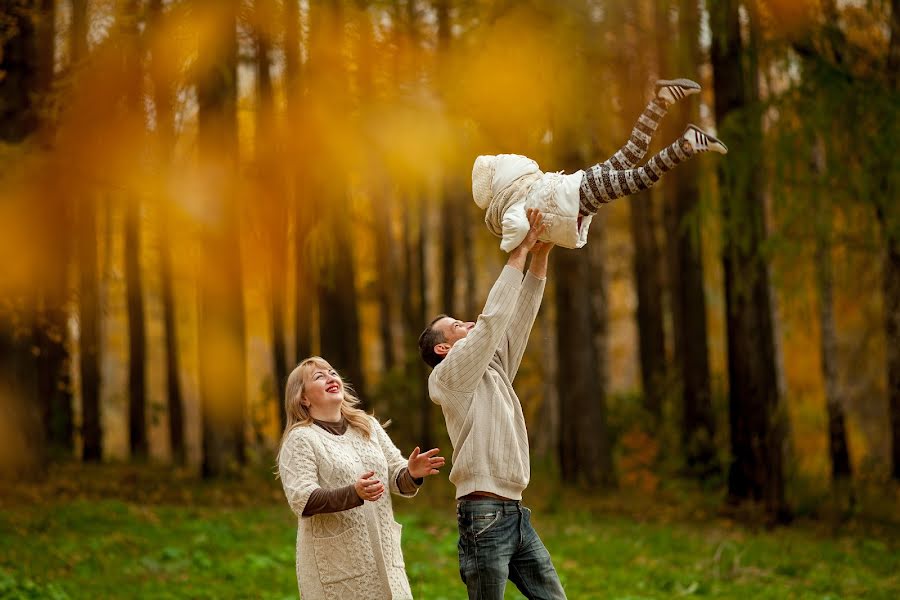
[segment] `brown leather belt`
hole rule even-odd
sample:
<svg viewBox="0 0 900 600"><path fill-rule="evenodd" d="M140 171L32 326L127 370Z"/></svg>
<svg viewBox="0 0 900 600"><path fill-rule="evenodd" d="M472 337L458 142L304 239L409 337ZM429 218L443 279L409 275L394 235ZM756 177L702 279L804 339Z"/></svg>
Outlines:
<svg viewBox="0 0 900 600"><path fill-rule="evenodd" d="M458 501L498 500L509 501L513 500L490 492L476 491L458 498Z"/></svg>

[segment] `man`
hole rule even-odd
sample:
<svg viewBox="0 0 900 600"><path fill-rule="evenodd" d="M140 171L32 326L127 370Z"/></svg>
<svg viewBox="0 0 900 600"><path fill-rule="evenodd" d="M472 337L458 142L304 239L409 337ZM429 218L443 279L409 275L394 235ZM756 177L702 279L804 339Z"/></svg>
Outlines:
<svg viewBox="0 0 900 600"><path fill-rule="evenodd" d="M456 485L460 571L470 599L501 600L509 578L527 598L560 599L566 598L549 554L530 522L530 510L521 505L522 492L529 482L530 470L528 440L521 404L512 386L542 299L551 244L537 241L544 232L542 213L532 209L528 211L529 230L521 244L510 252L508 261L489 294L482 314L475 323L463 322L442 314L431 322L418 339L422 359L434 369L429 378L430 399L441 406L454 449L450 480ZM527 254L533 255L528 273L523 277Z"/></svg>

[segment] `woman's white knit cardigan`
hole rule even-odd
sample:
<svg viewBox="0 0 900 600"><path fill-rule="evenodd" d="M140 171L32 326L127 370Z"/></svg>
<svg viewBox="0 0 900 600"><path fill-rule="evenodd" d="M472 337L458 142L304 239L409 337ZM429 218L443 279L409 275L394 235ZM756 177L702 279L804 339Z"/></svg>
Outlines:
<svg viewBox="0 0 900 600"><path fill-rule="evenodd" d="M407 462L377 421L372 418L372 437L368 439L354 427L349 427L343 436L332 435L316 425L297 427L288 434L279 456L279 471L289 505L298 517L296 564L298 583L303 600L360 600L407 599L412 598L401 549L401 526L394 520L390 493L380 499L349 510L305 517L302 513L312 491L317 488L337 488L352 484L365 472L375 471L375 477L389 486L391 493L402 495L396 483L397 476Z"/></svg>

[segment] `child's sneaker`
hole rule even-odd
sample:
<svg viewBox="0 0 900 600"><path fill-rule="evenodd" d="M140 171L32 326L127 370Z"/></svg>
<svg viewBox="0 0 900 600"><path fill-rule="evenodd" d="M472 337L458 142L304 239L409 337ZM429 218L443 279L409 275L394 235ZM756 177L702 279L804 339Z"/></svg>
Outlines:
<svg viewBox="0 0 900 600"><path fill-rule="evenodd" d="M695 125L689 124L681 137L690 144L695 153L711 151L726 155L729 149L719 140L715 137L705 132Z"/></svg>
<svg viewBox="0 0 900 600"><path fill-rule="evenodd" d="M701 86L697 83L689 79L682 78L671 80L659 80L655 83L656 95L668 104L671 104L689 95L700 93Z"/></svg>

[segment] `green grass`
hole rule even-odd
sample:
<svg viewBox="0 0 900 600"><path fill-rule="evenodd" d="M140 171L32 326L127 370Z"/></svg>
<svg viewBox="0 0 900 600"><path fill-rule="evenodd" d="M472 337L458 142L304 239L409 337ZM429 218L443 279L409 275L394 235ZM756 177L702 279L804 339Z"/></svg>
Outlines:
<svg viewBox="0 0 900 600"><path fill-rule="evenodd" d="M296 598L294 551L296 520L284 504L275 501L270 493L229 503L219 494L148 504L126 493L123 499L72 496L65 499L5 503L0 511L0 598ZM831 598L900 599L900 543L893 534L848 527L837 533L820 524L808 522L769 531L742 526L713 513L694 511L689 518L657 499L638 507L621 498L614 504L600 506L561 491L548 505L535 508L534 523L551 553L570 598L650 599L692 596L707 598ZM413 501L395 500L397 519L405 525L403 542L408 574L416 597L430 600L466 598L457 570L455 517L451 498L438 484ZM510 584L506 598L522 598Z"/></svg>

